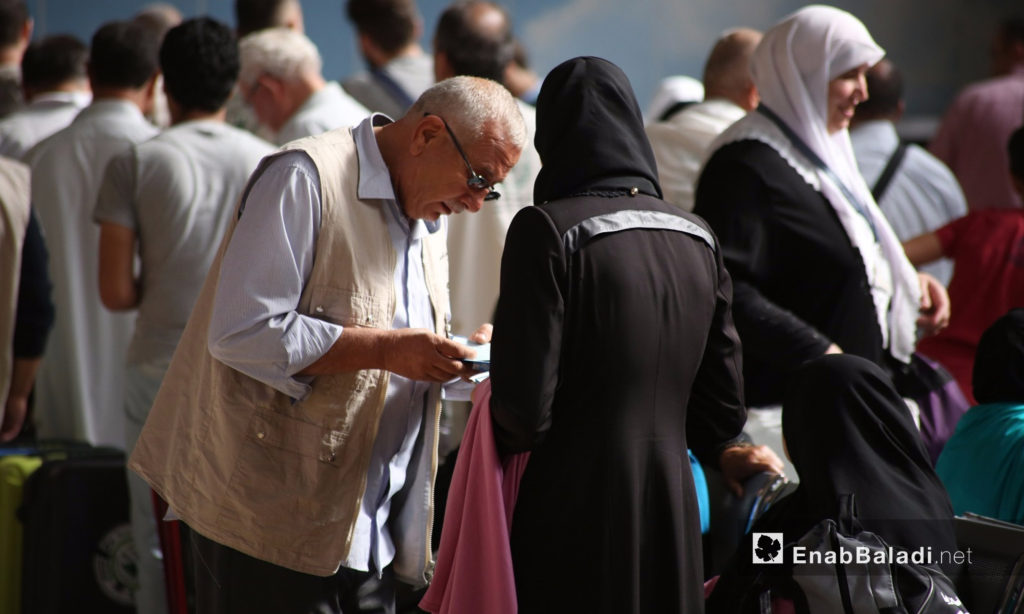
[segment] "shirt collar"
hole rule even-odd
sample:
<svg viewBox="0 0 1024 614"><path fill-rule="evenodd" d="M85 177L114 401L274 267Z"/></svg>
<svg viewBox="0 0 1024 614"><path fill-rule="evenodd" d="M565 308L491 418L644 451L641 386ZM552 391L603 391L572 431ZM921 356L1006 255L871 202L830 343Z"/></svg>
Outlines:
<svg viewBox="0 0 1024 614"><path fill-rule="evenodd" d="M408 228L413 239L437 232L442 227L441 219L432 222L424 220L410 220L405 214L396 196L388 168L380 152L373 128L377 126L383 126L393 122L390 118L380 113L373 113L352 129L356 146L359 165L359 175L357 195L362 200L376 199L385 201L392 214L401 221L403 226Z"/></svg>

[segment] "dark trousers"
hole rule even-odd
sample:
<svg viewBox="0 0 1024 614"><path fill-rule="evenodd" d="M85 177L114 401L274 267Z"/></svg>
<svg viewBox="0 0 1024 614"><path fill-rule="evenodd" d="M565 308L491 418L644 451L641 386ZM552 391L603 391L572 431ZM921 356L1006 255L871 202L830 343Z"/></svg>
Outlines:
<svg viewBox="0 0 1024 614"><path fill-rule="evenodd" d="M334 576L322 577L301 573L257 559L209 539L192 530L191 540L195 574L196 614L395 614L395 583L390 565L385 569L381 580L373 573L341 568Z"/></svg>

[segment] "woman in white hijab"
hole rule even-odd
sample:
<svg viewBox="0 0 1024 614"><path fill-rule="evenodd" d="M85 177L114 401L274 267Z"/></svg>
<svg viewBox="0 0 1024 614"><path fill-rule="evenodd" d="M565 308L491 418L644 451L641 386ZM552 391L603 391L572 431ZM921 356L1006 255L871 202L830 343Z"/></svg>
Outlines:
<svg viewBox="0 0 1024 614"><path fill-rule="evenodd" d="M726 265L734 280L734 317L743 342L747 404L755 407L780 403L789 376L801 363L826 353L845 352L862 356L885 368L909 361L915 343L916 324L929 331L943 327L948 319L948 298L939 282L914 270L858 171L847 131L855 106L868 98L864 73L885 55L860 21L848 12L825 6L808 6L790 15L766 33L752 57L751 70L763 104L731 127L713 145L697 186L695 212L708 220L721 242Z"/></svg>

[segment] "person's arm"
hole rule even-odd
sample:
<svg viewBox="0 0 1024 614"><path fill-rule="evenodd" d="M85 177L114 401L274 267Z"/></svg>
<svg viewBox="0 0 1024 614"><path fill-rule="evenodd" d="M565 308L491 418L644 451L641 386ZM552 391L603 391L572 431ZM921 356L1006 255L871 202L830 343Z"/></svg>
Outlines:
<svg viewBox="0 0 1024 614"><path fill-rule="evenodd" d="M113 311L129 310L137 307L139 302L139 282L133 271L136 248L136 234L134 230L114 223L105 222L101 224L99 244L99 284L100 298L105 307Z"/></svg>
<svg viewBox="0 0 1024 614"><path fill-rule="evenodd" d="M769 220L765 216L775 195L762 176L762 171L754 162L716 154L709 161L700 175L695 195L695 212L709 223L720 242L723 262L732 279L733 289L731 308L736 328L740 331L747 355L784 368L795 368L807 360L841 350L831 340L796 314L775 302L762 292L763 277L774 268L773 255L778 248L770 236Z"/></svg>
<svg viewBox="0 0 1024 614"><path fill-rule="evenodd" d="M937 260L944 256L942 246L937 234L934 232L929 232L918 236L903 242L903 247L908 260L916 267L928 264Z"/></svg>
<svg viewBox="0 0 1024 614"><path fill-rule="evenodd" d="M100 225L98 281L101 302L113 312L137 308L140 299L139 284L134 268L138 240L135 195L135 149L132 147L111 159L106 168L101 182L93 212L93 220Z"/></svg>
<svg viewBox="0 0 1024 614"><path fill-rule="evenodd" d="M27 412L28 401L49 333L54 323L55 311L51 298L52 287L48 272L48 255L38 221L31 213L23 245L12 349L14 358L9 389L4 405L3 419L0 425L0 442L9 441L21 432Z"/></svg>
<svg viewBox="0 0 1024 614"><path fill-rule="evenodd" d="M564 276L564 260L562 240L550 219L540 208L528 207L518 212L510 225L502 258L500 291L495 320L491 354L491 409L495 439L501 452L518 452L528 450L541 441L550 426L552 405L557 384L561 350L564 303L560 283Z"/></svg>

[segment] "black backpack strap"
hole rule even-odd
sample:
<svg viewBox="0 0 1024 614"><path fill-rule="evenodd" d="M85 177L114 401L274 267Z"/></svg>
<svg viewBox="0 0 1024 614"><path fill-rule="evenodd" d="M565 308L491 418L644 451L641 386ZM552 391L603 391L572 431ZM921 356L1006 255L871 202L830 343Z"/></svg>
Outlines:
<svg viewBox="0 0 1024 614"><path fill-rule="evenodd" d="M862 528L857 518L857 514L855 496L853 493L839 494L838 501L837 527L841 534L849 536L855 535L861 532Z"/></svg>
<svg viewBox="0 0 1024 614"><path fill-rule="evenodd" d="M400 84L382 69L378 68L371 69L371 74L378 84L382 86L395 101L402 106L407 109L416 101Z"/></svg>
<svg viewBox="0 0 1024 614"><path fill-rule="evenodd" d="M908 143L901 141L896 149L889 159L881 174L872 189L872 194L877 204L889 186L893 177L901 164L906 154Z"/></svg>

